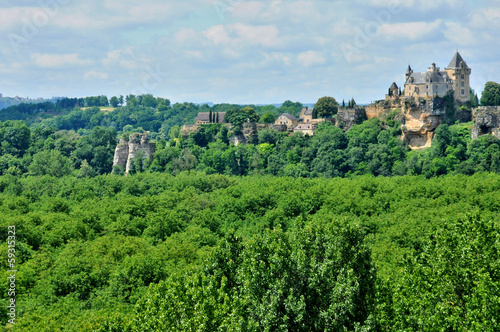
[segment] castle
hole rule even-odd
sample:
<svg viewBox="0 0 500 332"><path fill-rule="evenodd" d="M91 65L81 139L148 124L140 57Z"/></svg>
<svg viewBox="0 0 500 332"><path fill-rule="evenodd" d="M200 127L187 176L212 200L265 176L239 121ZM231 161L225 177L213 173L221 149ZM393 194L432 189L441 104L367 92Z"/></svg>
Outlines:
<svg viewBox="0 0 500 332"><path fill-rule="evenodd" d="M442 71L434 63L428 68L426 72L414 72L409 65L406 74L406 81L404 87L404 97L421 97L426 98L443 97L452 92L456 101L465 102L470 101L470 81L471 69L463 59L459 52L457 51L447 67ZM397 86L394 82L390 89L388 97L395 97L394 89L397 90Z"/></svg>

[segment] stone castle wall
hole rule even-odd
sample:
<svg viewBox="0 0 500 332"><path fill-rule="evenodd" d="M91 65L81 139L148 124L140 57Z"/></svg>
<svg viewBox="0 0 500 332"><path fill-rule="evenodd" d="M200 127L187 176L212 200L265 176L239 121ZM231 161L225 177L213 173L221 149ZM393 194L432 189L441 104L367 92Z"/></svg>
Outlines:
<svg viewBox="0 0 500 332"><path fill-rule="evenodd" d="M471 135L472 139L477 139L480 135L491 134L500 139L500 106L481 106L473 110L474 125Z"/></svg>
<svg viewBox="0 0 500 332"><path fill-rule="evenodd" d="M343 130L346 131L350 129L354 125L362 123L367 117L367 113L365 109L361 107L347 108L342 107L338 109L336 120L337 126L341 124Z"/></svg>

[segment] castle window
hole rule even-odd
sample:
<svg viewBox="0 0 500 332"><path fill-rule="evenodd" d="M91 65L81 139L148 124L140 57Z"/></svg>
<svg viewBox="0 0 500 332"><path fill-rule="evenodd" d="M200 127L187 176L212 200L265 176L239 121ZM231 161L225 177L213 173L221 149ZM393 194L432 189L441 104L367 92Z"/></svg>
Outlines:
<svg viewBox="0 0 500 332"><path fill-rule="evenodd" d="M461 89L461 95L465 95L465 89Z"/></svg>
<svg viewBox="0 0 500 332"><path fill-rule="evenodd" d="M465 75L463 73L461 76L461 79L465 79Z"/></svg>
<svg viewBox="0 0 500 332"><path fill-rule="evenodd" d="M463 80L461 83L461 87L465 87L465 83Z"/></svg>

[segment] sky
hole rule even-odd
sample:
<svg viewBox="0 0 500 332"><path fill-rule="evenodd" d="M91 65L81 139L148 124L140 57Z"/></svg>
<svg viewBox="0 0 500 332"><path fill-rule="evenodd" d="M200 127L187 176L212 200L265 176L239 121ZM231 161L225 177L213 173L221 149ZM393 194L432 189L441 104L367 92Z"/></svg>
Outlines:
<svg viewBox="0 0 500 332"><path fill-rule="evenodd" d="M173 102L260 104L280 103L286 100L313 103L323 96L331 96L340 101L354 98L360 105L383 98L393 81L400 86L404 84L404 75L409 63L415 71L424 71L434 62L442 69L447 66L457 49L472 70L471 85L479 95L487 81L500 82L500 2L496 0L330 0L187 0L183 1L155 0L1 0L0 5L0 92L5 96L37 97L50 98L56 96L79 97L102 95L113 96L148 93L169 99Z"/></svg>

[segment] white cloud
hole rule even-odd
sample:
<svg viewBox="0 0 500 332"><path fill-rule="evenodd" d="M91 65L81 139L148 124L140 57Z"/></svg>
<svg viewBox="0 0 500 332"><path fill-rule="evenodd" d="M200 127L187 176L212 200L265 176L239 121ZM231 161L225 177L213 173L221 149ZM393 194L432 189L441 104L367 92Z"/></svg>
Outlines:
<svg viewBox="0 0 500 332"><path fill-rule="evenodd" d="M278 37L279 32L276 26L272 25L260 26L256 26L248 25L241 23L236 23L236 24L229 26L230 31L234 31L240 38L242 42L248 43L252 45L260 45L266 47L271 47L276 46L281 43Z"/></svg>
<svg viewBox="0 0 500 332"><path fill-rule="evenodd" d="M110 76L106 73L98 72L99 71L91 70L93 71L86 72L84 75L84 79L90 80L91 79L97 79L104 80L108 78Z"/></svg>
<svg viewBox="0 0 500 332"><path fill-rule="evenodd" d="M92 64L92 60L86 60L80 59L78 54L75 53L71 54L48 54L32 53L31 56L31 61L35 63L37 66L45 68L56 68L65 67L72 66L70 67L80 66L84 66Z"/></svg>
<svg viewBox="0 0 500 332"><path fill-rule="evenodd" d="M297 56L298 60L303 66L308 67L325 64L326 60L325 57L319 53L314 51L309 51L301 53Z"/></svg>
<svg viewBox="0 0 500 332"><path fill-rule="evenodd" d="M468 46L477 44L478 40L479 40L479 36L475 35L471 30L458 23L447 22L445 24L447 29L445 30L444 34L447 39L459 46Z"/></svg>
<svg viewBox="0 0 500 332"><path fill-rule="evenodd" d="M406 23L384 24L380 27L379 32L380 34L391 38L395 37L411 39L412 40L416 40L424 38L428 36L432 33L437 33L439 28L442 24L442 20L437 20L433 22L412 22Z"/></svg>
<svg viewBox="0 0 500 332"><path fill-rule="evenodd" d="M226 29L223 25L217 25L210 28L203 32L204 35L211 40L217 45L222 44L228 44L231 40Z"/></svg>

